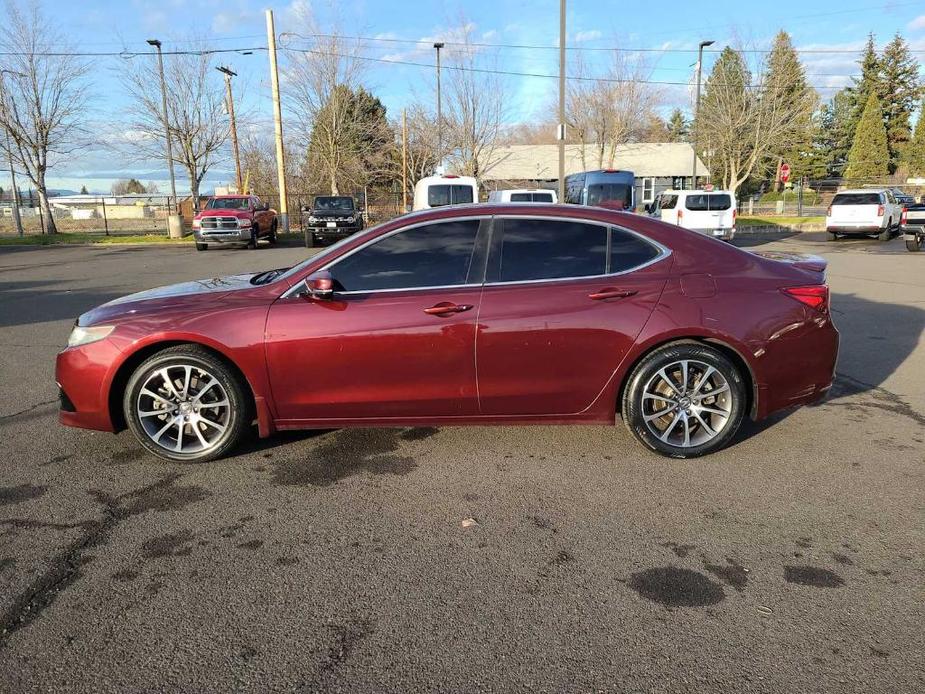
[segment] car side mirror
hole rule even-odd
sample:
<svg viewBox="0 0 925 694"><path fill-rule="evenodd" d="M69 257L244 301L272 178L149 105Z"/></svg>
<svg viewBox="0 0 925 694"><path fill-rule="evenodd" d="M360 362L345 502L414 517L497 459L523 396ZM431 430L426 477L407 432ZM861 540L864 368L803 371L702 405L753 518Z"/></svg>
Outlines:
<svg viewBox="0 0 925 694"><path fill-rule="evenodd" d="M334 281L330 272L326 270L321 270L314 273L304 280L304 283L307 294L312 298L318 300L329 300L333 297L334 289Z"/></svg>

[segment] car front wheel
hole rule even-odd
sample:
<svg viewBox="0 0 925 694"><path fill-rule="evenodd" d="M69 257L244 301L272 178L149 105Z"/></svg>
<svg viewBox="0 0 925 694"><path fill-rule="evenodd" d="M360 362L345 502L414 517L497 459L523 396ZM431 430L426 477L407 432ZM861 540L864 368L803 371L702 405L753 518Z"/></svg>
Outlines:
<svg viewBox="0 0 925 694"><path fill-rule="evenodd" d="M622 412L625 425L646 446L663 455L676 458L691 458L711 453L725 446L735 434L744 416L746 399L745 382L736 365L718 349L698 343L678 343L660 348L643 359L632 372L624 393Z"/></svg>
<svg viewBox="0 0 925 694"><path fill-rule="evenodd" d="M134 371L127 385L123 400L125 419L129 427L142 446L159 457L173 461L202 462L221 457L236 446L248 428L248 402L241 379L224 363L210 352L194 345L182 345L160 351L146 360Z"/></svg>

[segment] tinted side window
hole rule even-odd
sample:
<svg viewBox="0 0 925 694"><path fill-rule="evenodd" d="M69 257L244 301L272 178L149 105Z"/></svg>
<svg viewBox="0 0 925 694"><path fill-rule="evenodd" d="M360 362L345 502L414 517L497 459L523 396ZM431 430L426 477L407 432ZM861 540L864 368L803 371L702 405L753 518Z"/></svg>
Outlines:
<svg viewBox="0 0 925 694"><path fill-rule="evenodd" d="M532 193L532 201L537 202L552 203L553 201L551 193Z"/></svg>
<svg viewBox="0 0 925 694"><path fill-rule="evenodd" d="M451 204L450 191L451 186L447 185L433 185L428 188L428 205L432 207L446 206Z"/></svg>
<svg viewBox="0 0 925 694"><path fill-rule="evenodd" d="M569 221L517 219L505 219L503 223L503 236L500 255L499 279L503 282L509 282L599 275L605 273L607 241L605 227Z"/></svg>
<svg viewBox="0 0 925 694"><path fill-rule="evenodd" d="M661 209L674 209L677 203L678 197L677 195L662 195L660 205Z"/></svg>
<svg viewBox="0 0 925 694"><path fill-rule="evenodd" d="M690 211L711 211L728 210L731 206L731 199L729 195L725 194L697 194L695 195L689 195L686 200L686 209Z"/></svg>
<svg viewBox="0 0 925 694"><path fill-rule="evenodd" d="M531 202L531 193L512 193L510 196L510 202Z"/></svg>
<svg viewBox="0 0 925 694"><path fill-rule="evenodd" d="M361 291L438 286L462 285L466 283L473 249L479 226L479 220L459 220L426 225L393 234L358 251L333 265L331 271L340 291Z"/></svg>
<svg viewBox="0 0 925 694"><path fill-rule="evenodd" d="M650 261L659 255L660 251L653 245L630 233L616 228L611 228L611 246L608 273L617 273L632 269Z"/></svg>

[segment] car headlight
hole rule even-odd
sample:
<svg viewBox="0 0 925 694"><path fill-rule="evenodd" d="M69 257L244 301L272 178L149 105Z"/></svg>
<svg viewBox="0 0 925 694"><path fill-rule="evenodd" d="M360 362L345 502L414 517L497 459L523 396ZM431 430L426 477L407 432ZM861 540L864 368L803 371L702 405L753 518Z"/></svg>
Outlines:
<svg viewBox="0 0 925 694"><path fill-rule="evenodd" d="M115 326L109 325L86 327L75 325L69 337L67 343L68 347L75 347L92 343L108 337L115 328Z"/></svg>
<svg viewBox="0 0 925 694"><path fill-rule="evenodd" d="M240 227L250 227L252 223L250 219L246 218L240 218L238 221Z"/></svg>
<svg viewBox="0 0 925 694"><path fill-rule="evenodd" d="M200 228L201 224L201 220L199 219L193 219L192 223L192 227L195 228Z"/></svg>
<svg viewBox="0 0 925 694"><path fill-rule="evenodd" d="M318 218L312 215L311 214L308 218L308 221L311 223L316 223L318 220Z"/></svg>
<svg viewBox="0 0 925 694"><path fill-rule="evenodd" d="M348 216L345 221L348 223L352 223L351 224L355 222L355 217L351 216Z"/></svg>

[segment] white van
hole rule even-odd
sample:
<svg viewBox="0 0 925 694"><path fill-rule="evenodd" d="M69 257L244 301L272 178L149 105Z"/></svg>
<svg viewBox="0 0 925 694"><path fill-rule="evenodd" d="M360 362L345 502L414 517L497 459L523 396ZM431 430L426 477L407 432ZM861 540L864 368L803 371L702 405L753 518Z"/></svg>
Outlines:
<svg viewBox="0 0 925 694"><path fill-rule="evenodd" d="M545 189L507 189L492 191L489 193L488 202L506 203L509 202L530 202L553 203L557 203L557 195L556 191Z"/></svg>
<svg viewBox="0 0 925 694"><path fill-rule="evenodd" d="M887 189L858 189L854 190L843 190L836 193L827 211L826 226L831 241L843 235L875 235L882 241L888 241L898 230L903 205L897 203L891 191Z"/></svg>
<svg viewBox="0 0 925 694"><path fill-rule="evenodd" d="M450 205L462 204L478 202L478 185L475 178L455 175L437 175L423 178L415 184L413 206L414 211L427 209Z"/></svg>
<svg viewBox="0 0 925 694"><path fill-rule="evenodd" d="M719 239L730 241L734 238L736 217L736 200L733 192L721 190L666 190L660 194L652 204L648 206L648 213L664 222L671 223Z"/></svg>

